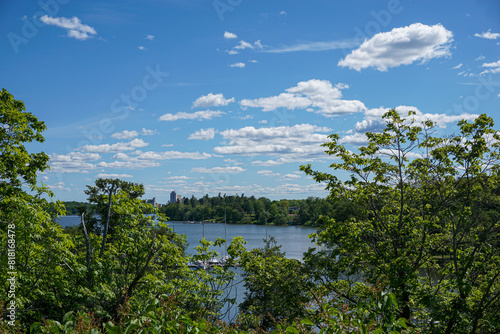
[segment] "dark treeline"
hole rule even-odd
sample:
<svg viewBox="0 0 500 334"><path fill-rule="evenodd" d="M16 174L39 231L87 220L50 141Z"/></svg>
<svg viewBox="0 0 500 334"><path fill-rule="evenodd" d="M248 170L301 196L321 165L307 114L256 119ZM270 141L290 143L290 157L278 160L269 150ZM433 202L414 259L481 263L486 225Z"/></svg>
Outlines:
<svg viewBox="0 0 500 334"><path fill-rule="evenodd" d="M207 221L219 223L226 222L232 224L285 225L297 225L317 227L322 225L326 216L341 220L348 219L356 216L357 211L351 202L346 199L338 199L311 197L304 199L291 199L271 200L265 197L246 196L242 194L225 196L221 194L210 198L208 194L198 199L194 195L189 198L185 197L176 203L170 203L161 207L159 211L167 216L170 221ZM92 211L92 204L86 202L68 201L64 203L67 215L79 215L83 208Z"/></svg>
<svg viewBox="0 0 500 334"><path fill-rule="evenodd" d="M356 212L347 200L334 200L327 198L309 197L305 199L291 199L273 200L263 197L257 198L253 196L247 197L243 194L227 196L221 194L210 198L207 194L199 199L194 196L190 198L184 197L181 201L164 206L159 210L173 221L202 221L225 222L235 224L256 224L291 225L320 226L322 221L321 217L329 215L339 219L343 219L354 216Z"/></svg>

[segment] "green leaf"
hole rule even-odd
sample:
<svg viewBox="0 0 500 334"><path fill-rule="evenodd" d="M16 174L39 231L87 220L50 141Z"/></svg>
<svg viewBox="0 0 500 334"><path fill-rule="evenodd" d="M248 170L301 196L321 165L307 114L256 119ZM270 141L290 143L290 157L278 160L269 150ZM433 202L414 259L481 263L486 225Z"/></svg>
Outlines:
<svg viewBox="0 0 500 334"><path fill-rule="evenodd" d="M307 326L312 326L315 324L312 321L306 318L304 319L302 319L300 323Z"/></svg>
<svg viewBox="0 0 500 334"><path fill-rule="evenodd" d="M111 322L110 321L106 323L105 327L107 331L108 334L124 334L121 332L123 332L120 326L116 326Z"/></svg>
<svg viewBox="0 0 500 334"><path fill-rule="evenodd" d="M67 322L69 318L73 315L74 311L70 311L66 313L63 317L62 322L65 323Z"/></svg>
<svg viewBox="0 0 500 334"><path fill-rule="evenodd" d="M130 333L134 330L140 327L139 326L137 323L130 323L125 330L124 334L126 334Z"/></svg>

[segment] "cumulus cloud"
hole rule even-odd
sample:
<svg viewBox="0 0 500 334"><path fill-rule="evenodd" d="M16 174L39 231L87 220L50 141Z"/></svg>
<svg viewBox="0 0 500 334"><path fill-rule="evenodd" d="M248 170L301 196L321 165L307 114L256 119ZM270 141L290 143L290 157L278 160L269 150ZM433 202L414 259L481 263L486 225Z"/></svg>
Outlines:
<svg viewBox="0 0 500 334"><path fill-rule="evenodd" d="M208 95L202 96L197 99L193 102L192 108L198 108L200 107L205 108L217 106L226 106L230 103L234 102L235 98L225 99L222 93L217 94L209 93Z"/></svg>
<svg viewBox="0 0 500 334"><path fill-rule="evenodd" d="M111 136L113 138L122 140L131 139L136 137L140 134L136 131L132 131L124 130L125 131L113 133Z"/></svg>
<svg viewBox="0 0 500 334"><path fill-rule="evenodd" d="M153 35L148 35L147 34L146 39L151 40L152 40L156 37Z"/></svg>
<svg viewBox="0 0 500 334"><path fill-rule="evenodd" d="M366 133L356 133L354 134L345 136L339 140L339 143L345 145L353 145L360 146L365 145L368 143L368 139L365 134Z"/></svg>
<svg viewBox="0 0 500 334"><path fill-rule="evenodd" d="M164 160L185 159L196 160L209 159L212 155L207 153L191 152L168 151L160 152L149 151L140 154L136 157L131 158L123 154L114 156L117 158L123 160L147 160L151 161L158 160Z"/></svg>
<svg viewBox="0 0 500 334"><path fill-rule="evenodd" d="M226 114L225 112L219 111L205 110L203 111L198 111L193 113L181 112L180 112L176 114L172 114L168 113L163 115L158 119L161 121L174 121L182 119L191 120L209 120L216 117L220 117L224 114Z"/></svg>
<svg viewBox="0 0 500 334"><path fill-rule="evenodd" d="M258 107L265 111L271 111L280 108L286 108L290 110L312 107L307 111L312 111L323 115L327 117L332 117L344 114L360 112L366 110L365 104L357 100L345 100L341 99L342 95L341 89L349 87L342 84L339 86L334 87L330 81L313 79L308 81L299 82L297 86L286 89L286 92L275 96L250 100L246 99L239 102L242 107Z"/></svg>
<svg viewBox="0 0 500 334"><path fill-rule="evenodd" d="M233 33L226 31L224 33L224 38L227 39L236 39L237 37L237 35Z"/></svg>
<svg viewBox="0 0 500 334"><path fill-rule="evenodd" d="M419 23L415 23L409 26L394 29L388 32L380 33L375 35L370 39L363 42L361 46L339 61L338 65L359 71L369 67L374 67L380 71L387 71L388 68L411 64L416 61L420 61L424 63L434 58L450 56L450 45L453 40L453 36L452 32L446 29L440 24L430 26Z"/></svg>
<svg viewBox="0 0 500 334"><path fill-rule="evenodd" d="M214 138L216 132L214 128L210 128L208 129L201 129L198 131L192 134L187 138L190 140L202 140L206 141Z"/></svg>
<svg viewBox="0 0 500 334"><path fill-rule="evenodd" d="M301 178L301 176L296 174L285 174L287 175L283 175L282 178L284 180L288 180L297 179Z"/></svg>
<svg viewBox="0 0 500 334"><path fill-rule="evenodd" d="M273 171L269 170L261 170L256 172L258 173L256 174L259 174L270 177L276 177L282 175L279 173L274 173Z"/></svg>
<svg viewBox="0 0 500 334"><path fill-rule="evenodd" d="M87 173L92 170L93 170L97 167L93 164L88 161L97 161L102 157L96 153L91 153L71 152L65 155L53 154L49 155L50 161L49 159L50 172L63 173Z"/></svg>
<svg viewBox="0 0 500 334"><path fill-rule="evenodd" d="M435 123L439 128L445 128L448 123L455 123L462 119L471 120L476 119L479 115L465 113L458 115L435 114L423 113L415 107L409 106L399 106L395 108L401 116L407 117L409 111L415 111L416 114L410 117L417 123L425 122L426 120L430 120ZM371 132L379 132L385 128L385 123L382 116L391 109L382 107L366 110L364 120L356 123L355 126L355 131L363 133L368 131ZM346 141L354 139L356 138L347 136Z"/></svg>
<svg viewBox="0 0 500 334"><path fill-rule="evenodd" d="M500 73L500 60L498 60L498 61L490 63L484 63L483 62L482 67L488 68L486 70L480 73L482 75L488 73Z"/></svg>
<svg viewBox="0 0 500 334"><path fill-rule="evenodd" d="M125 174L107 173L100 173L95 177L100 178L106 178L119 179L130 178L133 176L129 174Z"/></svg>
<svg viewBox="0 0 500 334"><path fill-rule="evenodd" d="M239 63L234 63L229 65L229 66L235 68L233 67L239 68L243 68L247 65L246 64L242 62L237 62Z"/></svg>
<svg viewBox="0 0 500 334"><path fill-rule="evenodd" d="M491 39L494 40L498 38L500 38L500 33L492 33L490 28L487 32L477 33L474 36L481 38L487 39Z"/></svg>
<svg viewBox="0 0 500 334"><path fill-rule="evenodd" d="M116 161L108 162L101 162L97 164L97 167L108 168L128 168L135 169L156 167L160 165L159 161L165 160L184 159L198 160L210 158L212 155L206 153L192 152L166 151L162 152L147 151L149 152L140 152L135 157L124 153L117 153L111 158Z"/></svg>
<svg viewBox="0 0 500 334"><path fill-rule="evenodd" d="M140 147L144 147L150 144L145 142L141 139L135 139L129 142L120 142L115 144L89 145L84 145L79 149L84 152L105 153L113 153L126 151L130 151Z"/></svg>
<svg viewBox="0 0 500 334"><path fill-rule="evenodd" d="M67 192L71 191L71 189L67 187L66 187L64 182L58 182L58 183L51 185L47 185L48 188L55 191L56 190L64 191Z"/></svg>
<svg viewBox="0 0 500 334"><path fill-rule="evenodd" d="M231 129L220 132L220 134L228 143L224 146L219 146L214 148L214 152L220 154L247 155L247 156L260 155L270 155L289 156L289 158L312 158L319 155L324 156L324 148L320 146L328 140L327 135L319 132L329 132L331 129L308 124L300 124L292 126L271 127L261 128L255 128L251 126L238 129Z"/></svg>
<svg viewBox="0 0 500 334"><path fill-rule="evenodd" d="M59 17L52 17L45 15L40 17L40 21L47 25L51 25L59 27L67 30L67 37L74 38L80 40L85 40L97 34L96 30L92 27L85 24L82 24L80 19L76 17L71 18Z"/></svg>
<svg viewBox="0 0 500 334"><path fill-rule="evenodd" d="M239 50L243 50L248 48L253 49L254 47L254 45L243 40L241 40L238 45L234 47L234 49Z"/></svg>
<svg viewBox="0 0 500 334"><path fill-rule="evenodd" d="M158 133L156 132L158 131L149 129L142 128L141 133L142 135L146 136L150 135L154 135Z"/></svg>
<svg viewBox="0 0 500 334"><path fill-rule="evenodd" d="M220 174L218 173L231 174L241 173L247 170L245 169L240 167L234 166L230 167L212 167L214 168L197 167L192 169L191 172L197 173L201 173Z"/></svg>

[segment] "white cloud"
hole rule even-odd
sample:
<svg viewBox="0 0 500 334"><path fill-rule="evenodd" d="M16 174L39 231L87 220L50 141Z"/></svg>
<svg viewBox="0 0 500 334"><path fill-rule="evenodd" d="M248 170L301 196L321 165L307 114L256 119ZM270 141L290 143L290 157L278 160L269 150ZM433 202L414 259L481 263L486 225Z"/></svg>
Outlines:
<svg viewBox="0 0 500 334"><path fill-rule="evenodd" d="M500 73L500 58L498 61L490 63L484 63L483 62L482 67L489 68L479 74L482 75L488 73Z"/></svg>
<svg viewBox="0 0 500 334"><path fill-rule="evenodd" d="M286 11L282 11L278 14L283 15L287 15L287 12Z"/></svg>
<svg viewBox="0 0 500 334"><path fill-rule="evenodd" d="M216 132L214 128L210 128L208 129L201 129L198 131L192 134L187 138L190 140L202 140L206 141L214 138Z"/></svg>
<svg viewBox="0 0 500 334"><path fill-rule="evenodd" d="M494 40L498 38L500 38L500 33L492 33L490 28L489 28L487 32L483 32L480 34L476 33L474 36L481 38L490 39Z"/></svg>
<svg viewBox="0 0 500 334"><path fill-rule="evenodd" d="M356 133L354 134L345 136L339 140L339 143L345 145L354 145L358 146L365 145L368 143L368 139L365 134L366 133Z"/></svg>
<svg viewBox="0 0 500 334"><path fill-rule="evenodd" d="M217 94L209 93L208 95L202 96L197 99L193 102L192 108L197 108L201 107L205 108L217 106L226 106L230 103L235 102L235 98L225 99L222 93Z"/></svg>
<svg viewBox="0 0 500 334"><path fill-rule="evenodd" d="M452 68L453 69L459 69L464 65L461 63L457 65Z"/></svg>
<svg viewBox="0 0 500 334"><path fill-rule="evenodd" d="M142 51L146 51L144 50L148 49L143 46L138 46L138 49Z"/></svg>
<svg viewBox="0 0 500 334"><path fill-rule="evenodd" d="M97 164L97 167L108 168L130 168L134 169L156 167L160 165L159 161L165 160L184 159L198 160L211 158L211 155L206 153L192 152L185 152L171 151L157 152L150 151L146 152L142 152L136 156L132 157L124 153L117 153L111 158L116 160L112 162L101 162Z"/></svg>
<svg viewBox="0 0 500 334"><path fill-rule="evenodd" d="M282 177L283 180L288 180L297 179L301 178L301 176L296 174L287 174L283 176Z"/></svg>
<svg viewBox="0 0 500 334"><path fill-rule="evenodd" d="M234 47L234 49L239 50L243 50L248 48L253 49L254 49L254 45L245 41L241 40L238 45Z"/></svg>
<svg viewBox="0 0 500 334"><path fill-rule="evenodd" d="M50 172L63 173L87 173L92 170L93 170L97 167L93 164L87 161L97 161L102 157L96 153L91 153L71 152L65 155L53 154L49 155L50 161L49 159Z"/></svg>
<svg viewBox="0 0 500 334"><path fill-rule="evenodd" d="M220 132L220 134L228 143L224 146L219 146L214 148L214 152L221 154L248 155L248 156L257 155L287 155L291 157L312 157L318 155L324 156L324 148L319 145L328 141L327 135L317 132L329 132L330 129L307 124L298 124L293 126L269 127L263 128L245 127L237 130L233 129Z"/></svg>
<svg viewBox="0 0 500 334"><path fill-rule="evenodd" d="M95 177L100 178L105 178L120 179L129 178L133 177L133 176L129 174L125 174L105 173L100 173Z"/></svg>
<svg viewBox="0 0 500 334"><path fill-rule="evenodd" d="M142 135L146 136L153 135L157 134L157 131L155 130L148 129L142 128L141 133Z"/></svg>
<svg viewBox="0 0 500 334"><path fill-rule="evenodd" d="M485 56L483 55L481 55L474 60L478 61L486 59L485 58Z"/></svg>
<svg viewBox="0 0 500 334"><path fill-rule="evenodd" d="M235 50L226 50L226 52L230 55L234 55L239 54L239 52Z"/></svg>
<svg viewBox="0 0 500 334"><path fill-rule="evenodd" d="M227 164L237 165L241 165L245 163L243 163L233 159L224 159L224 162Z"/></svg>
<svg viewBox="0 0 500 334"><path fill-rule="evenodd" d="M193 113L181 112L180 112L176 114L166 114L162 115L159 119L161 121L175 121L180 119L195 120L209 120L215 117L220 117L224 114L226 114L225 112L219 111L206 110L204 111L198 111Z"/></svg>
<svg viewBox="0 0 500 334"><path fill-rule="evenodd" d="M146 39L151 40L152 40L156 37L153 35L148 35L147 34Z"/></svg>
<svg viewBox="0 0 500 334"><path fill-rule="evenodd" d="M157 162L155 161L139 160L135 160L137 161L121 161L105 162L101 162L97 164L98 167L107 168L114 168L137 169L146 168L157 167L161 165Z"/></svg>
<svg viewBox="0 0 500 334"><path fill-rule="evenodd" d="M415 111L416 115L410 117L418 124L427 120L430 120L437 124L435 125L441 128L445 128L448 123L455 123L462 119L471 120L477 119L478 115L465 113L458 115L435 114L423 113L415 107L409 106L399 106L395 108L401 116L407 117L409 111ZM371 132L379 132L385 128L385 123L382 116L391 109L382 107L367 110L363 121L357 122L355 125L355 131L363 133L368 131ZM359 137L350 136L346 136L346 142L349 141L353 142L354 139L359 139Z"/></svg>
<svg viewBox="0 0 500 334"><path fill-rule="evenodd" d="M226 31L224 33L224 38L227 39L236 39L237 37L237 35L233 33Z"/></svg>
<svg viewBox="0 0 500 334"><path fill-rule="evenodd" d="M123 154L119 156L117 154L116 157L122 160L128 160L130 161L135 159L140 160L147 160L151 161L156 160L166 160L183 159L198 160L209 159L212 155L207 153L191 152L167 151L162 152L158 152L148 151L141 154L134 158L131 158Z"/></svg>
<svg viewBox="0 0 500 334"><path fill-rule="evenodd" d="M312 51L310 52L319 51L323 51L339 49L349 49L358 45L357 43L350 41L321 41L317 42L305 42L292 45L277 47L264 50L264 52L273 53L287 53L291 52Z"/></svg>
<svg viewBox="0 0 500 334"><path fill-rule="evenodd" d="M80 40L85 40L97 34L97 33L93 27L86 25L81 23L80 19L76 17L71 18L59 17L54 18L47 15L43 15L45 16L40 17L40 21L48 25L53 25L67 30L68 37L73 38Z"/></svg>
<svg viewBox="0 0 500 334"><path fill-rule="evenodd" d="M243 68L247 65L246 64L242 62L237 62L239 63L234 63L229 65L229 66L234 68L235 67L239 68Z"/></svg>
<svg viewBox="0 0 500 334"><path fill-rule="evenodd" d="M48 188L52 190L58 190L67 192L71 191L71 189L67 187L66 187L64 182L59 182L53 185L47 185Z"/></svg>
<svg viewBox="0 0 500 334"><path fill-rule="evenodd" d="M307 98L288 93L282 93L277 96L275 96L264 98L260 98L252 100L245 99L239 102L242 107L247 107L262 108L263 111L271 111L280 108L286 108L292 110L298 108L305 108L311 105L311 101Z"/></svg>
<svg viewBox="0 0 500 334"><path fill-rule="evenodd" d="M131 151L137 148L142 147L149 145L149 144L145 142L141 139L135 139L129 142L120 142L115 144L89 145L85 145L79 148L83 152L106 153L113 153L127 151Z"/></svg>
<svg viewBox="0 0 500 334"><path fill-rule="evenodd" d="M198 173L208 173L212 174L214 173L219 174L217 173L232 174L241 173L247 170L240 167L234 166L233 166L231 167L212 167L214 168L197 167L192 169L191 172Z"/></svg>
<svg viewBox="0 0 500 334"><path fill-rule="evenodd" d="M285 108L292 110L297 108L302 109L314 107L306 110L316 112L328 117L338 116L344 114L360 112L366 110L366 108L363 103L357 100L341 100L342 94L340 89L344 89L349 86L341 84L340 87L334 87L330 81L313 79L312 80L299 82L297 86L286 89L286 92L272 97L251 100L245 99L239 102L242 107L258 107L265 111L271 111L280 108Z"/></svg>
<svg viewBox="0 0 500 334"><path fill-rule="evenodd" d="M450 45L453 40L453 36L452 32L446 29L440 24L430 26L419 23L415 23L409 26L394 29L388 32L380 33L375 35L370 39L363 42L361 46L339 61L338 65L359 71L369 67L374 67L380 71L387 71L388 68L411 64L419 60L423 63L431 59L450 55Z"/></svg>
<svg viewBox="0 0 500 334"><path fill-rule="evenodd" d="M270 177L276 177L282 175L279 173L274 173L273 171L269 170L261 170L256 172L258 173L256 174L259 174Z"/></svg>
<svg viewBox="0 0 500 334"><path fill-rule="evenodd" d="M94 153L69 152L71 153L69 153L65 155L53 154L49 155L50 159L50 162L61 162L82 161L95 161L100 159L101 157L98 153Z"/></svg>
<svg viewBox="0 0 500 334"><path fill-rule="evenodd" d="M113 133L111 136L113 138L122 140L125 139L131 139L136 137L140 134L136 131L132 131L124 130L125 131Z"/></svg>

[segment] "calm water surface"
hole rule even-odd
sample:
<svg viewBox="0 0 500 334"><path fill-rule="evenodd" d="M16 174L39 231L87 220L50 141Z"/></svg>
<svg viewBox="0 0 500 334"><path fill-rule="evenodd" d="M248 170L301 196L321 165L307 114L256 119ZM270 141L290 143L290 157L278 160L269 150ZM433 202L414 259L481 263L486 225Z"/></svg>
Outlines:
<svg viewBox="0 0 500 334"><path fill-rule="evenodd" d="M278 244L282 246L281 250L285 252L287 258L302 259L303 253L307 251L309 247L314 247L314 243L307 237L312 233L316 233L317 229L295 226L277 226L214 224L209 224L177 222L168 222L174 230L177 233L186 235L189 246L187 252L191 254L195 252L194 247L198 245L198 241L204 236L207 240L214 241L219 237L224 238L231 242L232 238L238 236L242 236L248 243L244 246L248 249L260 248L264 246L263 239L267 236L274 236ZM76 225L80 223L80 216L63 216L57 221L64 227ZM219 251L223 253L224 249Z"/></svg>

